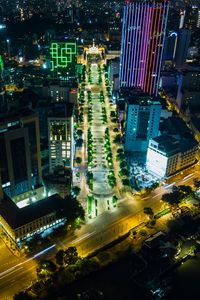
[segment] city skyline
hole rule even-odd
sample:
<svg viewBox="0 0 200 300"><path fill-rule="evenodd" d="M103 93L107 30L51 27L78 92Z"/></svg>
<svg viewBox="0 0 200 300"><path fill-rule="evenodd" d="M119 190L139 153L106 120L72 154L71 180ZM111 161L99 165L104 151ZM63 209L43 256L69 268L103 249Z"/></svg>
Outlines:
<svg viewBox="0 0 200 300"><path fill-rule="evenodd" d="M200 266L200 232L200 75L200 8L198 0L172 2L167 0L42 0L0 0L0 250L0 300L62 300L158 300L196 299L200 293L198 282Z"/></svg>

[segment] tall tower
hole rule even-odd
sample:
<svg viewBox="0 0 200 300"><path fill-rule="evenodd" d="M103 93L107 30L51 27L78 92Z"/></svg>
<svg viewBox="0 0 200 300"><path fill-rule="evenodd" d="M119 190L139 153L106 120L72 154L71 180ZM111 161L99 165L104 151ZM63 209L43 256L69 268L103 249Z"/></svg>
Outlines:
<svg viewBox="0 0 200 300"><path fill-rule="evenodd" d="M163 50L166 28L169 6L169 0L163 0L156 1L148 0L126 0L125 2L123 19L122 38L119 81L119 87L139 87L146 93L157 96L160 74Z"/></svg>
<svg viewBox="0 0 200 300"><path fill-rule="evenodd" d="M179 29L178 35L176 52L175 59L175 63L177 68L183 67L186 62L188 51L188 50L190 43L192 31L189 29Z"/></svg>

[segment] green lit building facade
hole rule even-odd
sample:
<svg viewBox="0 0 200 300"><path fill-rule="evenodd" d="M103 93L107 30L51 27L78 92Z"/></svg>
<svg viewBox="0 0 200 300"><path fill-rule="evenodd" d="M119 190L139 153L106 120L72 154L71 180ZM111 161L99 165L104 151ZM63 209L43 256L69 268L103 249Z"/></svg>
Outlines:
<svg viewBox="0 0 200 300"><path fill-rule="evenodd" d="M52 71L55 78L59 78L62 80L68 80L66 81L73 79L77 77L77 46L76 42L52 42L50 47L51 63L51 71Z"/></svg>

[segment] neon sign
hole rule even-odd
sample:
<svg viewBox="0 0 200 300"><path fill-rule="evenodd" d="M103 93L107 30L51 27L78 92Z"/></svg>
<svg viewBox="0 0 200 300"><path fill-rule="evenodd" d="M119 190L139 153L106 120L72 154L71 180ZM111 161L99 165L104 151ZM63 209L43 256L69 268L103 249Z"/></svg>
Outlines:
<svg viewBox="0 0 200 300"><path fill-rule="evenodd" d="M50 52L51 54L51 70L54 71L54 70L62 68L66 68L71 64L75 62L76 62L77 48L77 44L72 42L58 43L55 42L51 44Z"/></svg>

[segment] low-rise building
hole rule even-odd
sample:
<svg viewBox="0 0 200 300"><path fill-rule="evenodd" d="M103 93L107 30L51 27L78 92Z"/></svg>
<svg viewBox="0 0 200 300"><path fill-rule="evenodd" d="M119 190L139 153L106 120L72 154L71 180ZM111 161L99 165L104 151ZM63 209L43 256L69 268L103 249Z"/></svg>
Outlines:
<svg viewBox="0 0 200 300"><path fill-rule="evenodd" d="M0 225L5 233L15 242L19 242L30 237L34 235L42 232L49 228L59 224L66 220L66 211L67 205L66 201L57 194L55 194L45 199L38 201L20 209L5 193L0 202Z"/></svg>
<svg viewBox="0 0 200 300"><path fill-rule="evenodd" d="M196 141L192 138L176 138L171 136L165 135L161 135L150 140L147 153L147 159L146 166L148 171L156 176L160 178L168 177L185 168L195 163L196 161L196 153L198 149L198 145Z"/></svg>

